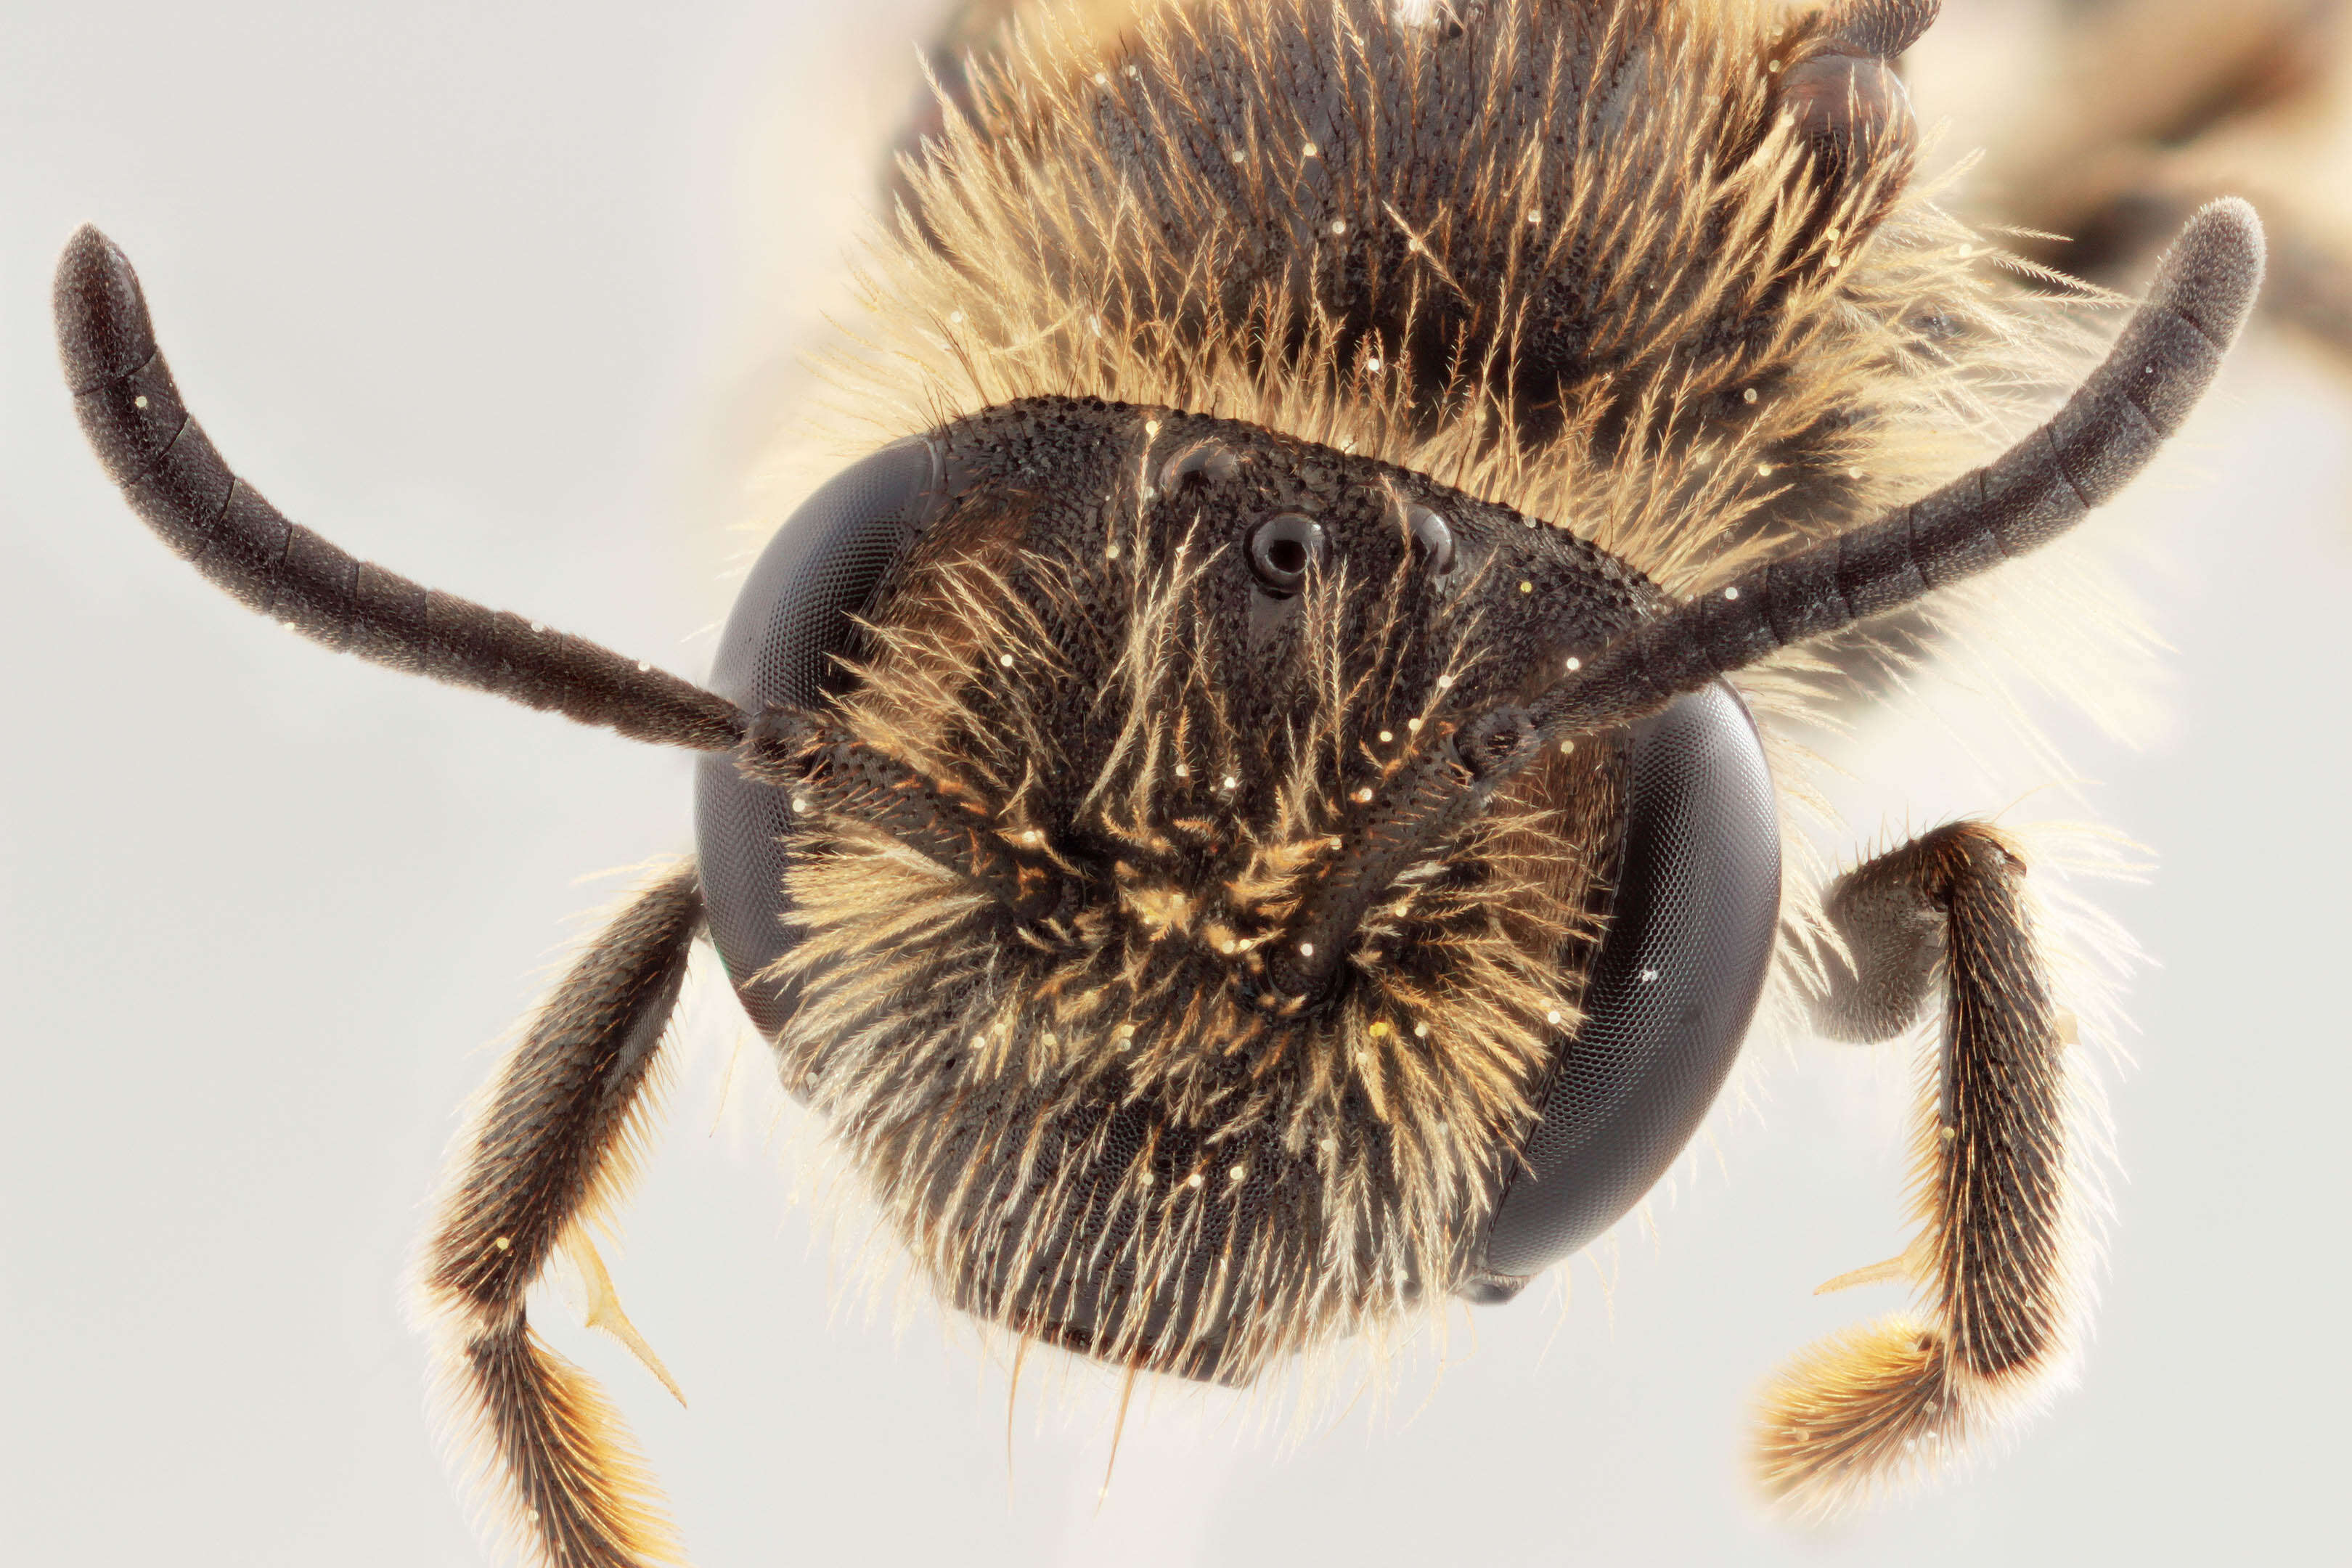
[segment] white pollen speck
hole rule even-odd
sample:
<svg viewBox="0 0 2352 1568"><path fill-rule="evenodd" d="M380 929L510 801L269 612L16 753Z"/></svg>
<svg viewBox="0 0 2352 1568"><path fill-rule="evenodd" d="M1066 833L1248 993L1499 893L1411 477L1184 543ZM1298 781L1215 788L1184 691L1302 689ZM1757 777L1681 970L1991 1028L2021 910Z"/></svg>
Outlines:
<svg viewBox="0 0 2352 1568"><path fill-rule="evenodd" d="M639 660L636 665L637 670L641 673L649 673L653 668L648 661Z"/></svg>
<svg viewBox="0 0 2352 1568"><path fill-rule="evenodd" d="M1246 1168L1243 1165L1237 1164L1230 1168L1229 1174L1230 1180L1237 1183L1243 1181L1246 1175Z"/></svg>
<svg viewBox="0 0 2352 1568"><path fill-rule="evenodd" d="M1562 755L1572 755L1576 745L1572 740L1565 740L1560 742L1559 751Z"/></svg>
<svg viewBox="0 0 2352 1568"><path fill-rule="evenodd" d="M1032 828L1024 831L1022 837L1024 843L1034 846L1042 842L1043 835L1039 830Z"/></svg>
<svg viewBox="0 0 2352 1568"><path fill-rule="evenodd" d="M1186 779L1190 776L1188 765L1181 763L1176 764L1173 771L1174 776L1180 779Z"/></svg>
<svg viewBox="0 0 2352 1568"><path fill-rule="evenodd" d="M1580 658L1570 657L1564 662L1567 672L1573 673L1581 668L1581 661Z"/></svg>
<svg viewBox="0 0 2352 1568"><path fill-rule="evenodd" d="M971 1040L971 1048L975 1051L982 1051L985 1049L987 1042L983 1035L975 1035Z"/></svg>
<svg viewBox="0 0 2352 1568"><path fill-rule="evenodd" d="M1378 738L1380 742L1384 744L1392 742L1394 738L1392 731L1385 729L1378 731Z"/></svg>
<svg viewBox="0 0 2352 1568"><path fill-rule="evenodd" d="M1161 427L1157 420L1148 420L1145 426L1145 431L1148 437L1156 437Z"/></svg>
<svg viewBox="0 0 2352 1568"><path fill-rule="evenodd" d="M1318 1146L1326 1153L1337 1152L1338 1144L1336 1138L1328 1137L1321 1140Z"/></svg>
<svg viewBox="0 0 2352 1568"><path fill-rule="evenodd" d="M1426 1039L1430 1034L1429 1026L1424 1022L1415 1024L1413 1032L1416 1038Z"/></svg>
<svg viewBox="0 0 2352 1568"><path fill-rule="evenodd" d="M1330 231L1334 236L1343 236L1347 231L1347 224L1345 219L1333 219L1329 226Z"/></svg>
<svg viewBox="0 0 2352 1568"><path fill-rule="evenodd" d="M1313 942L1303 942L1297 943L1297 950L1301 957L1312 958L1316 950Z"/></svg>
<svg viewBox="0 0 2352 1568"><path fill-rule="evenodd" d="M1418 718L1408 720L1408 729L1410 732L1418 733L1423 727L1423 721Z"/></svg>
<svg viewBox="0 0 2352 1568"><path fill-rule="evenodd" d="M1368 786L1359 788L1354 794L1353 798L1360 804L1369 804L1373 797L1373 791Z"/></svg>
<svg viewBox="0 0 2352 1568"><path fill-rule="evenodd" d="M1562 1014L1556 1009L1548 1011L1546 1015L1547 1023L1553 1026L1558 1026L1562 1020Z"/></svg>
<svg viewBox="0 0 2352 1568"><path fill-rule="evenodd" d="M1967 258L1974 255L1974 247L1964 244L1957 247L1956 255L1961 258Z"/></svg>
<svg viewBox="0 0 2352 1568"><path fill-rule="evenodd" d="M134 408L144 409L149 406L149 398L144 395L139 395L134 399Z"/></svg>
<svg viewBox="0 0 2352 1568"><path fill-rule="evenodd" d="M543 634L546 629L545 623L533 620L530 624L530 630L535 634Z"/></svg>
<svg viewBox="0 0 2352 1568"><path fill-rule="evenodd" d="M1220 787L1225 791L1236 790L1238 782L1234 775L1228 774L1223 778Z"/></svg>
<svg viewBox="0 0 2352 1568"><path fill-rule="evenodd" d="M1237 147L1229 151L1229 161L1236 164L1244 163L1246 160L1246 153L1244 149Z"/></svg>
<svg viewBox="0 0 2352 1568"><path fill-rule="evenodd" d="M1189 1187L1197 1188L1202 1186L1204 1178L1202 1173L1195 1172L1187 1177L1185 1184Z"/></svg>
<svg viewBox="0 0 2352 1568"><path fill-rule="evenodd" d="M1863 471L1858 468L1849 468L1847 471L1848 478L1853 479L1859 479L1863 478Z"/></svg>
<svg viewBox="0 0 2352 1568"><path fill-rule="evenodd" d="M298 626L296 622L289 620L281 623L281 629L290 633L298 631Z"/></svg>
<svg viewBox="0 0 2352 1568"><path fill-rule="evenodd" d="M1000 654L999 662L1001 667L1009 668L1013 667L1014 660L1013 656L1009 653Z"/></svg>
<svg viewBox="0 0 2352 1568"><path fill-rule="evenodd" d="M1148 503L1156 499L1159 492L1153 486L1146 485L1139 489L1139 497L1142 501Z"/></svg>
<svg viewBox="0 0 2352 1568"><path fill-rule="evenodd" d="M1539 207L1529 209L1526 216L1526 222L1531 226L1538 225L1542 218L1542 212Z"/></svg>
<svg viewBox="0 0 2352 1568"><path fill-rule="evenodd" d="M1454 682L1454 678L1449 674L1442 674L1437 678L1436 684L1440 690L1450 689Z"/></svg>
<svg viewBox="0 0 2352 1568"><path fill-rule="evenodd" d="M1118 560L1120 553L1120 547L1114 542L1107 548L1106 558L1114 561Z"/></svg>
<svg viewBox="0 0 2352 1568"><path fill-rule="evenodd" d="M1654 968L1644 968L1641 973L1640 978L1643 984L1648 984L1653 983L1657 979L1659 972Z"/></svg>
<svg viewBox="0 0 2352 1568"><path fill-rule="evenodd" d="M1752 405L1758 401L1759 395L1757 389L1750 387L1744 390L1742 394L1742 403Z"/></svg>
<svg viewBox="0 0 2352 1568"><path fill-rule="evenodd" d="M1046 1031L1041 1037L1042 1044L1049 1048L1057 1047L1059 1043L1057 1035L1051 1031Z"/></svg>
<svg viewBox="0 0 2352 1568"><path fill-rule="evenodd" d="M1408 246L1409 254L1423 254L1425 248L1422 240L1417 237L1409 239Z"/></svg>
<svg viewBox="0 0 2352 1568"><path fill-rule="evenodd" d="M792 801L792 809L796 812L804 813L809 809L810 802L806 796L794 796Z"/></svg>
<svg viewBox="0 0 2352 1568"><path fill-rule="evenodd" d="M1117 1037L1122 1040L1129 1040L1133 1038L1137 1031L1136 1026L1130 1023L1118 1025L1115 1031Z"/></svg>
<svg viewBox="0 0 2352 1568"><path fill-rule="evenodd" d="M1758 474L1761 477L1769 477L1774 470L1773 465L1768 462L1759 462L1757 468Z"/></svg>
<svg viewBox="0 0 2352 1568"><path fill-rule="evenodd" d="M1140 79L1140 71L1137 66L1131 64L1125 67L1125 73L1129 79Z"/></svg>
<svg viewBox="0 0 2352 1568"><path fill-rule="evenodd" d="M1782 68L1782 62L1777 58L1768 62L1768 73L1778 73Z"/></svg>
<svg viewBox="0 0 2352 1568"><path fill-rule="evenodd" d="M966 319L965 312L960 309L951 311L948 319L951 324L961 324Z"/></svg>
<svg viewBox="0 0 2352 1568"><path fill-rule="evenodd" d="M510 1249L511 1244L509 1237L502 1236L494 1239L493 1246L498 1251L503 1252Z"/></svg>
<svg viewBox="0 0 2352 1568"><path fill-rule="evenodd" d="M1518 585L1518 590L1523 594L1532 594L1532 582L1528 580L1521 580Z"/></svg>
<svg viewBox="0 0 2352 1568"><path fill-rule="evenodd" d="M1736 586L1726 587L1723 593L1723 597L1728 601L1737 601L1739 596L1739 589Z"/></svg>
<svg viewBox="0 0 2352 1568"><path fill-rule="evenodd" d="M1137 1184L1139 1187L1149 1187L1152 1185L1154 1178L1149 1171L1138 1173Z"/></svg>
<svg viewBox="0 0 2352 1568"><path fill-rule="evenodd" d="M1825 238L1833 243L1842 237L1842 227L1833 226L1825 230Z"/></svg>
<svg viewBox="0 0 2352 1568"><path fill-rule="evenodd" d="M1318 157L1319 153L1319 149L1317 143L1311 141L1303 144L1302 151L1302 156L1309 159Z"/></svg>
<svg viewBox="0 0 2352 1568"><path fill-rule="evenodd" d="M1238 942L1230 939L1220 943L1220 952L1226 955L1234 955L1238 951Z"/></svg>
<svg viewBox="0 0 2352 1568"><path fill-rule="evenodd" d="M1373 374L1380 374L1383 367L1383 361L1379 356L1372 356L1367 360L1367 370Z"/></svg>
<svg viewBox="0 0 2352 1568"><path fill-rule="evenodd" d="M1095 74L1094 79L1097 86L1109 86L1109 79L1107 74L1099 71Z"/></svg>

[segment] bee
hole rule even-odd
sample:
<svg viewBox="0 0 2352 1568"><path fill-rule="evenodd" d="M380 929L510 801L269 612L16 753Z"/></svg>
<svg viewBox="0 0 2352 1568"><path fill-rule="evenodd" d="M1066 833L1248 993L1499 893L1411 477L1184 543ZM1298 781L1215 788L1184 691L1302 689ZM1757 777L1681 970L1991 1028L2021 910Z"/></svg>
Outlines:
<svg viewBox="0 0 2352 1568"><path fill-rule="evenodd" d="M2020 842L1974 817L1907 837L1828 879L1788 847L1806 774L1792 731L1862 692L1853 665L1886 616L1926 618L2115 496L2188 416L2247 318L2264 264L2252 210L2225 198L2190 215L2127 325L2053 415L1994 447L2003 393L2055 369L2047 311L1982 279L1976 237L1916 184L1920 136L1897 66L1935 6L1867 0L1792 15L1765 5L1540 0L1449 6L1208 0L1048 26L943 85L937 124L898 167L903 217L865 274L875 329L844 374L890 434L806 498L753 567L704 683L362 563L278 511L231 470L182 403L128 259L85 229L58 268L58 339L84 431L138 514L217 587L324 646L698 755L696 855L653 877L577 959L523 1030L460 1139L422 1265L445 1381L523 1543L552 1564L676 1560L654 1486L602 1394L532 1332L525 1292L567 1256L627 1340L586 1232L624 1201L693 946L708 939L793 1093L822 1115L895 1237L942 1302L1011 1335L1150 1376L1245 1385L1339 1343L1396 1336L1461 1301L1499 1306L1626 1215L1682 1152L1764 1008L1801 1009L1834 1037L1888 1040L1937 1012L1918 1114L1916 1238L1873 1276L1910 1281L1920 1308L1801 1352L1767 1392L1752 1445L1762 1487L1796 1510L1832 1510L1958 1453L2035 1395L2078 1342L2084 1265L2074 1061Z"/></svg>

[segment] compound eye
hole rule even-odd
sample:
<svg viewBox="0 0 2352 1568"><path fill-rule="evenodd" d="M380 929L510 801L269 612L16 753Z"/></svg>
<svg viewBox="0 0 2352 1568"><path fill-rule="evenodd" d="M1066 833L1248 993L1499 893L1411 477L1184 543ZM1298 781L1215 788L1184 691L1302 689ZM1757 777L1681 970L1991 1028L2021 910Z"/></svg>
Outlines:
<svg viewBox="0 0 2352 1568"><path fill-rule="evenodd" d="M858 647L858 617L868 613L886 579L950 496L945 455L928 438L908 438L869 455L817 489L779 530L751 571L722 634L708 687L753 712L769 702L808 708L847 682L837 659ZM791 1015L793 984L758 978L787 950L792 939L782 920L791 841L803 826L791 808L791 792L747 782L726 753L715 753L699 763L697 810L700 873L711 936L742 1002L761 1032L772 1037Z"/></svg>
<svg viewBox="0 0 2352 1568"><path fill-rule="evenodd" d="M1450 525L1443 515L1426 507L1413 505L1407 509L1407 521L1415 545L1425 557L1431 576L1444 576L1451 568L1454 556L1454 545Z"/></svg>
<svg viewBox="0 0 2352 1568"><path fill-rule="evenodd" d="M1303 587L1309 568L1321 561L1326 550L1324 531L1315 520L1297 513L1282 513L1265 521L1254 530L1247 540L1250 566L1261 584L1270 593L1285 596L1297 594Z"/></svg>

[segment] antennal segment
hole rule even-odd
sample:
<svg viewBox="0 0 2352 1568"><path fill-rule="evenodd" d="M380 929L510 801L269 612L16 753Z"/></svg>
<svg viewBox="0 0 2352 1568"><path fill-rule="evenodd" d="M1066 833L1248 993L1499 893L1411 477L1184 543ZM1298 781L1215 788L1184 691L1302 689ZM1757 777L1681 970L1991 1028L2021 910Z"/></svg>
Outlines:
<svg viewBox="0 0 2352 1568"><path fill-rule="evenodd" d="M1890 514L1811 548L1769 563L1690 600L1613 642L1530 704L1527 714L1549 741L1625 723L1780 649L1886 612L2049 542L2121 489L2183 422L2206 390L2249 313L2263 271L2263 231L2251 205L2235 198L2213 202L2195 215L2159 267L2154 284L2105 360L2052 418L1997 460Z"/></svg>
<svg viewBox="0 0 2352 1568"><path fill-rule="evenodd" d="M615 731L629 739L705 751L732 750L742 739L744 720L733 704L676 676L572 635L436 590L356 558L306 528L292 523L231 470L186 409L157 344L142 289L123 253L94 227L83 226L68 244L55 276L54 307L61 356L84 432L132 509L173 551L243 604L330 648Z"/></svg>

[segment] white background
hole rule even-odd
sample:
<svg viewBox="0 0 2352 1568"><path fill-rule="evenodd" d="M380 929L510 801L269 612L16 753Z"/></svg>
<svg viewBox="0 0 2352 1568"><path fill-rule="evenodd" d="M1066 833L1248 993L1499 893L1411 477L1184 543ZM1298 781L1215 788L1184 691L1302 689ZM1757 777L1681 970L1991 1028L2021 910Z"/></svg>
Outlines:
<svg viewBox="0 0 2352 1568"><path fill-rule="evenodd" d="M688 847L688 760L320 653L237 609L149 539L109 489L75 428L49 342L47 268L76 223L100 222L139 263L183 387L225 453L290 514L399 571L699 675L755 457L787 414L795 374L934 1L509 5L35 5L0 3L0 1554L21 1563L456 1565L480 1560L421 1412L422 1356L402 1321L404 1261L453 1115L582 912L621 886L580 877ZM2244 353L2189 437L2192 458L2105 519L2170 642L2168 722L2140 751L2069 735L2095 808L2161 855L2156 879L2105 895L2160 964L2137 981L2137 1061L2114 1095L2125 1172L2106 1302L2081 1385L1997 1463L1822 1535L1761 1521L1738 1479L1743 1404L1763 1373L1810 1337L1894 1304L1887 1291L1814 1300L1814 1282L1897 1247L1902 1054L1801 1046L1722 1132L1723 1161L1626 1240L1613 1293L1582 1265L1564 1314L1547 1291L1479 1317L1433 1394L1290 1448L1249 1434L1221 1402L1139 1396L1105 1504L1106 1391L1087 1378L1060 1416L1025 1388L1008 1486L1003 1368L924 1317L898 1334L845 1289L782 1167L810 1133L698 1058L613 1262L625 1299L693 1401L683 1412L621 1355L547 1312L556 1341L597 1371L651 1451L699 1563L1413 1563L2294 1562L2334 1545L2346 1466L2345 1026L2343 639L2352 576L2344 395L2300 351L2272 340ZM2001 807L1929 763L1891 792L1916 814ZM1957 5L1946 30L1996 27L2006 8Z"/></svg>

